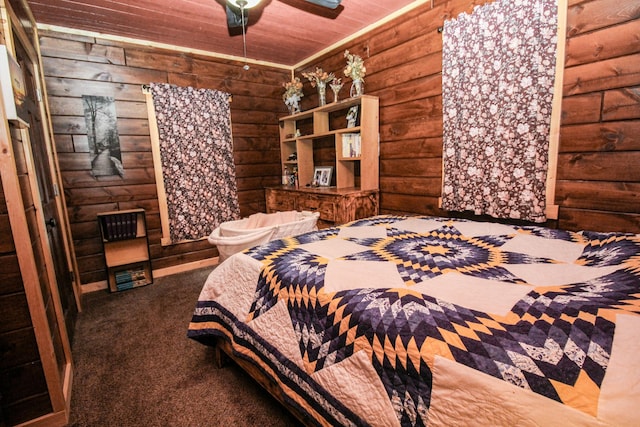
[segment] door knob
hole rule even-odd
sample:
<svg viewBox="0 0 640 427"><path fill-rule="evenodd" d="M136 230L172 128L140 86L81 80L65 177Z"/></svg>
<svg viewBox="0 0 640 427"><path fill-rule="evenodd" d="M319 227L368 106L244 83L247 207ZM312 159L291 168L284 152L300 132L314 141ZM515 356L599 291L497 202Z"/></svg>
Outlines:
<svg viewBox="0 0 640 427"><path fill-rule="evenodd" d="M56 227L57 224L55 218L51 217L47 222L48 223L46 224L52 228Z"/></svg>

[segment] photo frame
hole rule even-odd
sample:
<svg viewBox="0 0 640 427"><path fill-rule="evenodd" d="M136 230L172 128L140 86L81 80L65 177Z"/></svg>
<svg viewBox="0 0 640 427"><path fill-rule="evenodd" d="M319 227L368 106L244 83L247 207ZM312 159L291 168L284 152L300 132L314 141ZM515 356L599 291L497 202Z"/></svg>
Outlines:
<svg viewBox="0 0 640 427"><path fill-rule="evenodd" d="M357 122L358 114L358 105L350 107L346 116L347 122L347 128L351 128L356 126Z"/></svg>
<svg viewBox="0 0 640 427"><path fill-rule="evenodd" d="M320 167L314 167L313 183L317 186L326 187L330 186L333 172L333 166L324 166Z"/></svg>

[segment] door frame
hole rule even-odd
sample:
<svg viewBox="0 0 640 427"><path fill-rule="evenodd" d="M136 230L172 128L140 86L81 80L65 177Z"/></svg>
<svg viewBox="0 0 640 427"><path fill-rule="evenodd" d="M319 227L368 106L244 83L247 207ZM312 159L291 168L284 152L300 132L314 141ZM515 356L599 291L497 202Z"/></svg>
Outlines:
<svg viewBox="0 0 640 427"><path fill-rule="evenodd" d="M38 230L38 237L44 260L46 274L57 325L52 325L46 314L36 258L32 247L31 234L25 213L25 207L16 168L9 123L4 108L3 96L13 96L0 92L0 170L14 242L33 326L53 412L38 419L34 425L59 425L67 422L70 409L73 378L73 365L71 347L57 284L55 267L40 195L29 132L24 126L18 130L22 143ZM36 26L25 0L19 0L29 14L29 19L33 29L33 40L29 36L7 0L0 0L1 29L0 42L4 42L8 51L15 56L15 36L24 48L34 75L37 100L50 175L46 178L53 183L55 191L55 209L60 220L59 225L67 260L67 269L71 276L71 281L77 309L81 311L79 275L75 257L57 157L53 144L51 119L46 101L46 92L44 88L43 73ZM56 327L61 338L64 363L60 370L55 355L55 350L50 331Z"/></svg>
<svg viewBox="0 0 640 427"><path fill-rule="evenodd" d="M78 266L71 231L68 212L64 194L57 152L54 148L51 115L49 109L46 87L43 80L44 71L42 67L42 58L40 53L37 30L34 18L30 14L30 19L33 26L34 40L31 40L22 27L18 25L12 25L12 22L19 22L18 18L11 9L5 0L6 9L8 16L3 19L6 46L11 53L15 55L15 47L12 37L15 33L26 50L33 68L39 98L38 102L43 126L43 135L53 184L56 189L56 208L60 222L61 233L68 263L67 268L72 276L71 280L78 312L82 311L81 297L82 293ZM39 214L39 223L41 234L44 238L43 245L50 252L50 248L46 238L46 226L40 203L40 195L37 186L33 187L33 198L38 201ZM30 176L35 176L35 167L31 157L28 162ZM23 129L23 137L25 141L30 141L27 129Z"/></svg>

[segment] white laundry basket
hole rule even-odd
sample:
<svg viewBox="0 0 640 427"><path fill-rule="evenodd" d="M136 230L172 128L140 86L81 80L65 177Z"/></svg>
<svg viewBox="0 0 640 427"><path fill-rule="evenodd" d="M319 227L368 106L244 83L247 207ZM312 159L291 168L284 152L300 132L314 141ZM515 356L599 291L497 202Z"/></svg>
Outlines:
<svg viewBox="0 0 640 427"><path fill-rule="evenodd" d="M262 244L275 239L302 234L307 232L317 230L317 220L320 213L303 211L288 211L269 214L259 213L243 219L225 222L215 229L208 237L209 242L217 247L219 254L219 262L223 261L230 256L245 249Z"/></svg>

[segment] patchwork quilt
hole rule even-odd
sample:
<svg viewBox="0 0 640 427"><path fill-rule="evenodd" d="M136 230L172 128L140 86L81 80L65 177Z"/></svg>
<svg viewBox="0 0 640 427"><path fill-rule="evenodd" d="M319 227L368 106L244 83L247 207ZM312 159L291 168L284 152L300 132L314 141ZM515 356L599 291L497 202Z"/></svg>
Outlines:
<svg viewBox="0 0 640 427"><path fill-rule="evenodd" d="M638 425L640 393L640 235L616 233L571 232L534 226L516 226L423 216L377 216L336 227L269 242L233 256L214 269L202 289L187 336L208 344L211 336L229 339L236 354L255 363L282 388L290 404L309 416L308 425L369 425L392 426L455 425L552 425L561 420L566 425Z"/></svg>

